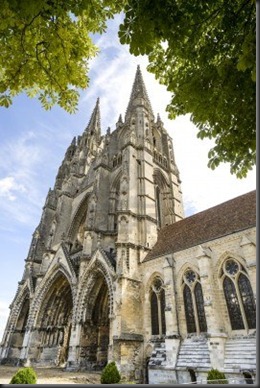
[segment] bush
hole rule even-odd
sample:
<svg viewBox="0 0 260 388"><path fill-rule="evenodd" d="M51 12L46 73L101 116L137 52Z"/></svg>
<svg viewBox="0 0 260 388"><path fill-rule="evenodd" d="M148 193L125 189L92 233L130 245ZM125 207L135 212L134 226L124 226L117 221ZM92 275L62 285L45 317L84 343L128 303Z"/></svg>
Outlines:
<svg viewBox="0 0 260 388"><path fill-rule="evenodd" d="M19 369L16 373L12 378L9 384L36 384L37 378L37 376L33 368L29 367L26 367Z"/></svg>
<svg viewBox="0 0 260 388"><path fill-rule="evenodd" d="M116 362L109 362L103 370L101 376L101 384L112 384L119 383L121 379L121 376L119 372L115 363Z"/></svg>
<svg viewBox="0 0 260 388"><path fill-rule="evenodd" d="M228 384L228 381L226 379L225 374L216 369L212 369L208 372L207 379L207 384Z"/></svg>

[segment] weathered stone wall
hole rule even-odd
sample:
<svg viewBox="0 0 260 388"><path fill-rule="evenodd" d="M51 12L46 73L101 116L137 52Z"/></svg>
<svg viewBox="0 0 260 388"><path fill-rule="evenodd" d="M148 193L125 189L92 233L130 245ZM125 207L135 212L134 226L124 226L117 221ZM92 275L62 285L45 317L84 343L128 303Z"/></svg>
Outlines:
<svg viewBox="0 0 260 388"><path fill-rule="evenodd" d="M255 228L235 228L229 235L224 233L188 248L166 250L166 254L155 255L152 260L146 261L150 253L157 252L158 232L184 218L180 177L174 156L173 144L159 116L155 119L141 73L138 67L124 122L120 115L114 131L101 135L99 104L98 100L87 127L81 136L74 138L66 153L58 172L54 187L48 194L39 225L34 232L23 275L13 302L0 354L4 362L55 364L72 368L84 367L92 369L103 366L107 361L115 360L124 377L137 382L145 382L149 373L150 382L163 383L190 382L190 374L183 365L192 363L189 353L191 339L187 332L183 293L185 271L189 269L197 274L203 291L207 333L193 333L194 341L200 341L197 352L198 363L195 376L204 377L210 364L221 369L227 369L232 358L231 345L228 341L239 334L242 339L248 334L252 336L247 346L252 346L253 330L232 331L222 286L223 278L221 266L229 258L236 260L244 268L256 296L256 244ZM151 313L151 296L153 291L157 299L159 334L152 334ZM177 230L175 244L180 242L183 234ZM247 365L253 365L254 360L250 359ZM241 343L236 343L237 349L241 349Z"/></svg>

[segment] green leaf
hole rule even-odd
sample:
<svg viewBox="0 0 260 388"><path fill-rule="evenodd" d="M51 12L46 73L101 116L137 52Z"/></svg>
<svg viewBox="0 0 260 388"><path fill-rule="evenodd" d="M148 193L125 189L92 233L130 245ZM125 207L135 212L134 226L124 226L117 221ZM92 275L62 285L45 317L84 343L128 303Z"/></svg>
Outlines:
<svg viewBox="0 0 260 388"><path fill-rule="evenodd" d="M256 10L254 1L246 2L242 0L226 0L204 1L181 0L177 1L167 0L129 0L124 20L120 28L120 42L129 44L131 53L135 55L148 54L149 62L148 69L172 94L171 102L167 107L170 119L175 119L178 115L191 114L191 119L198 129L198 138L203 139L208 138L214 140L216 145L209 153L209 168L216 168L221 163L230 163L230 174L235 174L239 177L243 177L255 165L256 109L256 88L255 84L256 74ZM122 34L127 31L127 38Z"/></svg>

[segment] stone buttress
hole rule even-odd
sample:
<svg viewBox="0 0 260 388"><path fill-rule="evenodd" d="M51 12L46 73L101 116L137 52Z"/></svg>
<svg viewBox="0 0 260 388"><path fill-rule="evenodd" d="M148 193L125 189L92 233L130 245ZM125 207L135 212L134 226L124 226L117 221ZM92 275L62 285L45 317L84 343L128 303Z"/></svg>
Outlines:
<svg viewBox="0 0 260 388"><path fill-rule="evenodd" d="M164 226L184 218L179 172L175 162L172 142L159 116L155 119L141 73L138 66L124 121L120 115L113 131L109 128L104 135L101 130L100 108L98 99L88 124L82 135L74 138L67 150L57 175L53 189L49 189L40 222L34 233L28 255L25 261L25 270L10 308L10 314L1 346L1 362L17 364L56 365L74 368L101 369L109 360L115 360L123 375L136 381L143 381L144 345L143 309L144 299L144 289L140 268L143 259L156 243L158 231Z"/></svg>

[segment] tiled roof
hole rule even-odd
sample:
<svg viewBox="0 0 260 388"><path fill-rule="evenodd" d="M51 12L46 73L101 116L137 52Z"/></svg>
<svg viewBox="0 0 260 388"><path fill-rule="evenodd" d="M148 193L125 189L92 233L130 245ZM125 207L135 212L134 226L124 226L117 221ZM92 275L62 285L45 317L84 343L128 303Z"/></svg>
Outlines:
<svg viewBox="0 0 260 388"><path fill-rule="evenodd" d="M248 193L196 214L163 228L159 233L157 242L153 248L143 261L147 261L166 254L180 251L233 233L239 231L256 226L256 192L255 190Z"/></svg>

